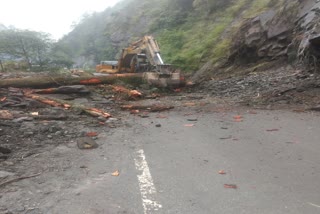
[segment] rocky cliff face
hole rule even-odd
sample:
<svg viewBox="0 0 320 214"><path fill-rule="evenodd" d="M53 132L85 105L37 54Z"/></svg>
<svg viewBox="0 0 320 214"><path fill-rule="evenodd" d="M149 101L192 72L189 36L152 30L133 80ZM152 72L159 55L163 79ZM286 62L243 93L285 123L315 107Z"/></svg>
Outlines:
<svg viewBox="0 0 320 214"><path fill-rule="evenodd" d="M296 104L300 105L302 109L308 106L320 106L320 1L310 0L288 0L282 2L281 7L273 7L253 17L242 22L238 29L234 34L231 45L228 59L215 64L209 62L202 67L193 77L193 82L202 84L197 84L200 89L216 97L220 97L225 100L230 99L248 105L257 105L262 104L270 106L275 105L280 105L285 106L289 104Z"/></svg>
<svg viewBox="0 0 320 214"><path fill-rule="evenodd" d="M287 0L280 9L271 9L253 18L246 21L242 24L232 45L231 52L229 59L232 62L245 63L252 62L256 62L262 59L276 59L280 57L284 57L288 58L289 62L297 61L309 64L312 59L314 65L319 60L320 38L320 2L313 0L301 0L299 1Z"/></svg>

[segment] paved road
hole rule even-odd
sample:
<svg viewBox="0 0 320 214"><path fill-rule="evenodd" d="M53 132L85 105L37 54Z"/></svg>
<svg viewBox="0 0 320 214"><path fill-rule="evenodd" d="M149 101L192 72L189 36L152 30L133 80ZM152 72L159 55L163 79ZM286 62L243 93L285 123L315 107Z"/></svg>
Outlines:
<svg viewBox="0 0 320 214"><path fill-rule="evenodd" d="M101 146L98 150L88 151L75 150L72 146L61 146L50 152L56 156L64 159L74 167L62 173L60 178L47 176L46 185L56 187L45 197L41 198L36 206L45 213L89 213L144 213L187 214L191 213L204 214L218 213L231 214L281 214L285 213L296 214L311 214L320 213L320 114L304 113L297 113L286 111L261 111L251 112L244 109L238 111L218 112L207 112L173 111L161 114L159 119L159 114L151 114L149 118L142 118L131 116L127 119L128 127L116 129L112 135L104 134L100 135L98 142ZM224 188L224 184L235 184L237 189ZM242 122L235 122L234 116L242 115ZM119 169L120 175L116 177L110 174ZM224 170L226 175L219 174L219 170ZM197 121L188 121L188 119L197 119Z"/></svg>
<svg viewBox="0 0 320 214"><path fill-rule="evenodd" d="M153 178L154 184L158 191L155 198L163 206L160 213L274 213L320 213L320 118L309 114L299 114L275 111L277 112L258 112L258 114L249 114L242 112L244 122L234 122L233 116L240 113L232 113L198 114L187 116L171 113L167 119L159 120L150 119L142 124L147 128L140 131L131 139L139 145L137 149L143 149ZM223 184L236 184L239 189L225 189ZM187 122L187 118L192 119L197 118L199 122ZM162 124L162 128L155 128L154 123ZM223 170L228 174L224 175L218 174L219 170ZM185 124L196 124L192 127L185 127Z"/></svg>

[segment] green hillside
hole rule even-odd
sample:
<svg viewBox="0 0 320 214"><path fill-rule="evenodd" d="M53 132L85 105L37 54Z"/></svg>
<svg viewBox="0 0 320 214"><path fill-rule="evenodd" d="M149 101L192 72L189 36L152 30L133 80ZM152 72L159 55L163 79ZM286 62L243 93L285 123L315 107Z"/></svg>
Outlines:
<svg viewBox="0 0 320 214"><path fill-rule="evenodd" d="M101 60L112 60L117 58L117 54L123 48L127 46L130 41L133 41L146 34L151 34L155 36L160 45L163 57L166 63L170 63L181 68L185 71L193 71L198 69L204 63L210 61L216 61L227 56L232 35L243 19L251 17L270 7L280 3L282 1L266 0L123 0L114 7L109 8L102 12L84 16L82 20L74 27L73 31L59 41L56 47L56 54L65 57L69 57L79 66L87 66L92 67Z"/></svg>

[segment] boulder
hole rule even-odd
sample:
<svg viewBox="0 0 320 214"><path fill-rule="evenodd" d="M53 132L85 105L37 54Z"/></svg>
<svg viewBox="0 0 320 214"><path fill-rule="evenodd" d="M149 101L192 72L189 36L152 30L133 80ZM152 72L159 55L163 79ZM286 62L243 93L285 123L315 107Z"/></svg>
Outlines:
<svg viewBox="0 0 320 214"><path fill-rule="evenodd" d="M272 59L284 56L295 60L303 58L311 55L316 56L320 56L320 29L319 25L320 21L320 1L310 0L285 1L284 7L278 10L274 9L269 10L255 17L244 22L240 28L235 38L234 37L229 60L231 62L236 60L247 63L248 61L253 62L263 59Z"/></svg>

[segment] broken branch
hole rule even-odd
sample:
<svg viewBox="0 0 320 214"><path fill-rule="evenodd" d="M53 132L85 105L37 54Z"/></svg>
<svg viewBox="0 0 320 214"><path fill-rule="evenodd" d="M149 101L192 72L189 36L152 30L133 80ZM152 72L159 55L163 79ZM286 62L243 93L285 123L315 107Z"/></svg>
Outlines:
<svg viewBox="0 0 320 214"><path fill-rule="evenodd" d="M42 174L43 173L40 173L36 174L28 176L24 176L16 178L0 183L0 187L2 187L11 183L26 179L32 178L38 176Z"/></svg>
<svg viewBox="0 0 320 214"><path fill-rule="evenodd" d="M144 110L152 112L157 112L169 110L174 108L174 106L157 105L124 105L120 107L122 108L120 109L127 110Z"/></svg>

